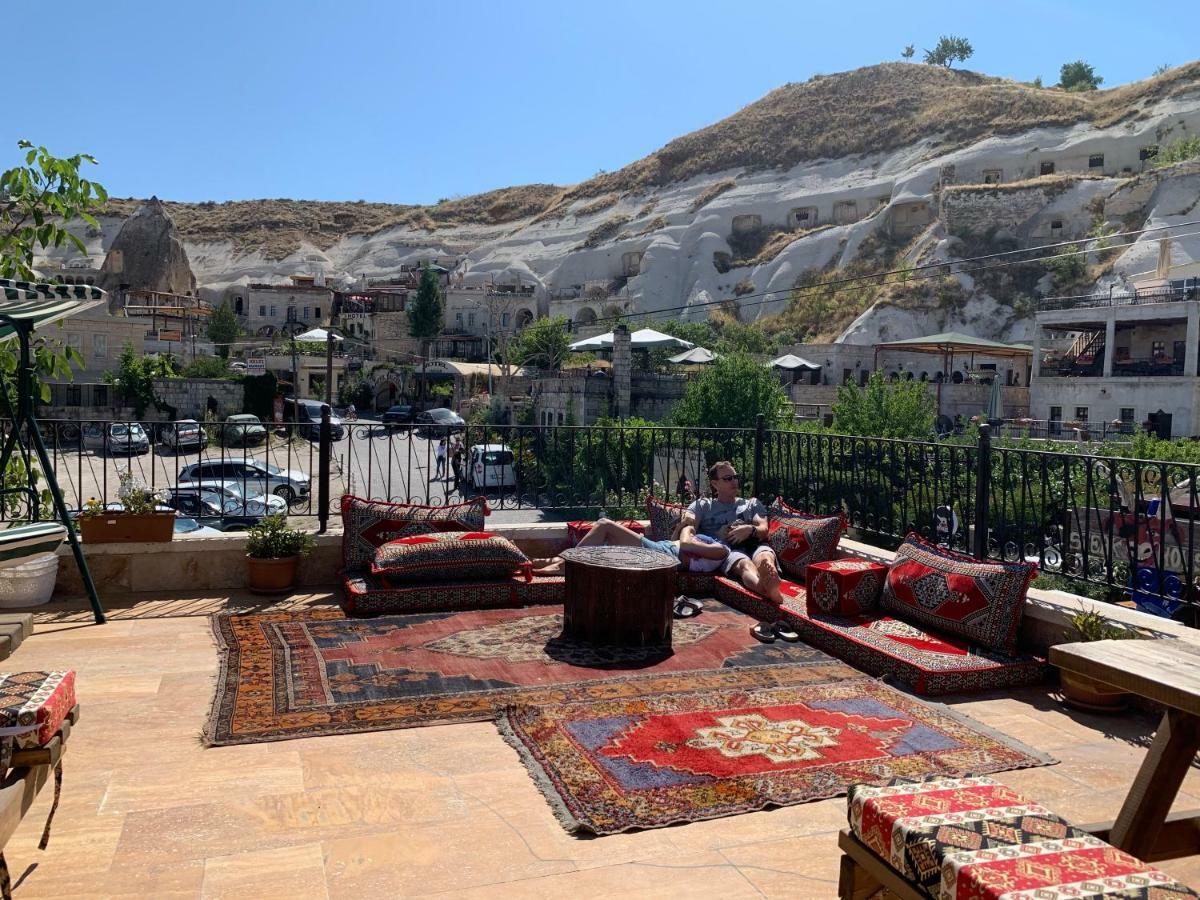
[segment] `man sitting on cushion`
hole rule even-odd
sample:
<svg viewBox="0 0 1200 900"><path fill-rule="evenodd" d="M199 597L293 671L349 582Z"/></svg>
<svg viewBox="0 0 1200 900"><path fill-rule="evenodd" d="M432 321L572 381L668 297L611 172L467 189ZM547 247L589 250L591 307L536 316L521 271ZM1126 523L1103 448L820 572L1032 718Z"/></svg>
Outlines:
<svg viewBox="0 0 1200 900"><path fill-rule="evenodd" d="M709 468L708 475L712 496L698 499L689 506L682 516L680 539L687 542L701 535L712 537L727 544L732 548L722 563L721 573L737 579L749 589L777 603L782 603L781 581L775 552L765 543L768 533L768 512L756 498L743 499L739 495L740 477L730 461L718 461Z"/></svg>
<svg viewBox="0 0 1200 900"><path fill-rule="evenodd" d="M685 541L679 538L681 525L676 526L675 539L657 541L651 540L607 518L600 518L579 542L578 546L614 545L619 546L638 546L674 557L683 567L692 572L713 572L719 569L729 552L729 548L716 539L705 535L694 535ZM532 560L532 570L540 575L551 575L562 574L566 563L560 555L555 557Z"/></svg>

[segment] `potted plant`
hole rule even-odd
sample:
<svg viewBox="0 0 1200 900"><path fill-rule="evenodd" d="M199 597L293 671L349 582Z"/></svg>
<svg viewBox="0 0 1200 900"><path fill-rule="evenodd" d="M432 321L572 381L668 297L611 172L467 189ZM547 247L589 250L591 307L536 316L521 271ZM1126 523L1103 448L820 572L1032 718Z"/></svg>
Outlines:
<svg viewBox="0 0 1200 900"><path fill-rule="evenodd" d="M1088 711L1109 713L1121 711L1127 706L1128 694L1112 686L1084 675L1060 669L1060 677L1064 698L1068 705ZM1078 641L1085 642L1113 639L1134 639L1142 637L1136 630L1112 624L1094 608L1077 612L1072 618L1072 626Z"/></svg>
<svg viewBox="0 0 1200 900"><path fill-rule="evenodd" d="M258 524L249 529L246 547L247 553L247 587L254 593L281 593L290 590L295 583L299 559L310 554L315 542L310 534L288 525L284 515L276 514L265 518Z"/></svg>
<svg viewBox="0 0 1200 900"><path fill-rule="evenodd" d="M80 534L85 543L142 542L167 542L173 539L176 514L174 510L158 510L156 493L136 480L129 471L119 474L120 485L118 492L120 503L110 508L96 498L89 498L80 514L79 521Z"/></svg>

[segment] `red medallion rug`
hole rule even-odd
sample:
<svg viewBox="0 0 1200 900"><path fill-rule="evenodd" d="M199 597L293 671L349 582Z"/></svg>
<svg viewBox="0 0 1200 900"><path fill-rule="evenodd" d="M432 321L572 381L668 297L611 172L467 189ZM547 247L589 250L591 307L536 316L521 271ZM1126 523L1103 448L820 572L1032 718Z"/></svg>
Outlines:
<svg viewBox="0 0 1200 900"><path fill-rule="evenodd" d="M698 617L674 622L672 651L597 646L561 640L561 605L352 619L335 610L213 616L213 626L221 657L221 670L205 737L212 746L493 719L508 705L558 703L743 686L790 685L859 676L855 670L804 644L761 644L749 634L752 619L711 599ZM762 672L749 680L745 672Z"/></svg>
<svg viewBox="0 0 1200 900"><path fill-rule="evenodd" d="M738 814L775 806L792 805L844 794L852 783L884 784L896 777L919 779L929 775L969 776L1047 764L1054 760L942 707L928 704L869 678L781 686L766 683L693 692L512 707L499 722L500 731L515 748L567 830L602 835Z"/></svg>

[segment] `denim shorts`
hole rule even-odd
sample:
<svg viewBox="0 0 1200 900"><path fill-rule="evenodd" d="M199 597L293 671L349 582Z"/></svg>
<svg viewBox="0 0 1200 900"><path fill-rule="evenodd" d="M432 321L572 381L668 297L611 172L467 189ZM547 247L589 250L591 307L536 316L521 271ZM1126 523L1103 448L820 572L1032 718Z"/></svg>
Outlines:
<svg viewBox="0 0 1200 900"><path fill-rule="evenodd" d="M678 549L676 544L669 540L665 540L655 541L643 536L641 539L641 547L645 549L666 554L678 559Z"/></svg>

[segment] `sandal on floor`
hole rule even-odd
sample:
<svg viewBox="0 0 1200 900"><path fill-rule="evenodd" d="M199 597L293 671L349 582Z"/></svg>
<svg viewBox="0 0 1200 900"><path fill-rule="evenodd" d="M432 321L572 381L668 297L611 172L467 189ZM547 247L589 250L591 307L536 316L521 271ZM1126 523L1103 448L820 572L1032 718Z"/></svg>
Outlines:
<svg viewBox="0 0 1200 900"><path fill-rule="evenodd" d="M772 626L764 622L760 622L750 629L752 635L761 642L766 643L773 643L776 639L776 635Z"/></svg>
<svg viewBox="0 0 1200 900"><path fill-rule="evenodd" d="M780 639L787 642L797 642L801 639L799 633L793 628L785 622L781 620L776 622L772 627L774 635Z"/></svg>
<svg viewBox="0 0 1200 900"><path fill-rule="evenodd" d="M676 599L673 609L675 617L683 619L695 617L703 608L703 604L699 600L684 596L681 596Z"/></svg>

